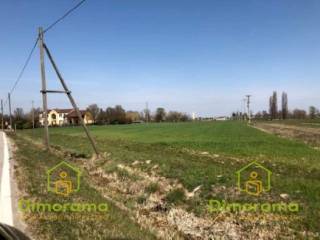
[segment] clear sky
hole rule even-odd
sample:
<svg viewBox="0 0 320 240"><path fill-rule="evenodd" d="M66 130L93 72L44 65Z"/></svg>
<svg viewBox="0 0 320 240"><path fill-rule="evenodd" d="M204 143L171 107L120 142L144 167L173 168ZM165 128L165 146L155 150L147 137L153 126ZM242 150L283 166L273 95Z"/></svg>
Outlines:
<svg viewBox="0 0 320 240"><path fill-rule="evenodd" d="M252 95L252 107L254 111L268 109L268 98L274 90L288 92L289 108L299 107L307 109L310 104L320 108L320 64L320 0L280 0L251 1L185 0L88 0L79 9L45 35L45 40L80 106L85 107L93 102L104 108L120 103L126 110L143 110L147 101L152 110L161 105L168 110L178 110L203 116L224 115L243 108L241 101L246 93ZM74 0L0 0L0 96L4 97L12 86L36 37L38 26L47 26L78 2ZM37 48L25 73L12 97L14 107L30 108L32 99L37 106L41 106L39 56L39 52ZM69 102L64 95L49 95L49 107L70 107ZM47 76L49 88L56 89L60 86L46 60Z"/></svg>

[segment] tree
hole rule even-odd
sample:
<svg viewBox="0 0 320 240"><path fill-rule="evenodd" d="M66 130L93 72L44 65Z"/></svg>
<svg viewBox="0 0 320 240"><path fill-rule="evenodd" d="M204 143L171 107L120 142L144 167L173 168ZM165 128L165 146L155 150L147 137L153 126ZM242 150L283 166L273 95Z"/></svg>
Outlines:
<svg viewBox="0 0 320 240"><path fill-rule="evenodd" d="M17 120L21 120L24 119L25 115L24 117L24 112L22 108L16 108L14 111L14 118L17 122Z"/></svg>
<svg viewBox="0 0 320 240"><path fill-rule="evenodd" d="M305 119L307 115L306 111L304 110L298 109L294 109L293 114L293 118L298 119Z"/></svg>
<svg viewBox="0 0 320 240"><path fill-rule="evenodd" d="M143 113L144 111L144 121L146 122L150 122L151 120L151 115L150 110L146 108L147 109L144 109Z"/></svg>
<svg viewBox="0 0 320 240"><path fill-rule="evenodd" d="M115 119L114 108L110 107L108 107L105 112L105 119L108 124L110 124L114 123Z"/></svg>
<svg viewBox="0 0 320 240"><path fill-rule="evenodd" d="M105 110L104 112L102 108L101 110L100 108L99 113L97 117L96 123L99 124L105 124L106 120L106 115Z"/></svg>
<svg viewBox="0 0 320 240"><path fill-rule="evenodd" d="M181 114L181 119L179 119L183 122L190 121L191 119L191 118L188 114L184 113Z"/></svg>
<svg viewBox="0 0 320 240"><path fill-rule="evenodd" d="M317 108L313 106L310 106L309 109L309 116L311 119L315 119L318 113L319 112Z"/></svg>
<svg viewBox="0 0 320 240"><path fill-rule="evenodd" d="M129 123L136 122L140 120L141 120L140 115L138 111L126 111L126 121Z"/></svg>
<svg viewBox="0 0 320 240"><path fill-rule="evenodd" d="M15 123L12 125L15 125L17 129L21 129L25 128L25 127L27 123L28 122L26 117L22 108L16 108L14 111L13 122Z"/></svg>
<svg viewBox="0 0 320 240"><path fill-rule="evenodd" d="M126 115L125 111L122 107L121 105L116 105L114 109L114 112L117 123L121 124L125 124L126 122Z"/></svg>
<svg viewBox="0 0 320 240"><path fill-rule="evenodd" d="M278 116L278 112L277 97L277 93L278 92L274 91L272 96L270 97L269 102L269 110L271 119L276 119Z"/></svg>
<svg viewBox="0 0 320 240"><path fill-rule="evenodd" d="M272 104L273 100L271 95L269 98L269 113L271 121L272 119L272 115L273 109Z"/></svg>
<svg viewBox="0 0 320 240"><path fill-rule="evenodd" d="M262 118L265 120L269 119L269 115L267 111L263 110L262 113Z"/></svg>
<svg viewBox="0 0 320 240"><path fill-rule="evenodd" d="M110 107L107 108L105 114L105 119L108 124L122 124L127 123L125 110L123 109L121 105L116 105L114 108Z"/></svg>
<svg viewBox="0 0 320 240"><path fill-rule="evenodd" d="M87 111L90 112L93 118L94 124L96 123L100 112L100 110L97 104L92 104L87 107Z"/></svg>
<svg viewBox="0 0 320 240"><path fill-rule="evenodd" d="M27 121L27 122L24 126L24 128L32 128L33 126L33 117L34 119L34 127L36 128L40 126L39 117L39 116L41 113L42 112L40 108L34 108L30 110L31 111L27 113L25 117Z"/></svg>
<svg viewBox="0 0 320 240"><path fill-rule="evenodd" d="M262 118L262 114L259 110L255 115L254 118L257 119L261 119Z"/></svg>
<svg viewBox="0 0 320 240"><path fill-rule="evenodd" d="M176 111L170 111L167 115L166 120L170 122L176 122L180 121L181 117L181 113Z"/></svg>
<svg viewBox="0 0 320 240"><path fill-rule="evenodd" d="M165 118L166 114L165 109L160 107L161 108L157 108L155 115L155 121L157 122L161 122L165 120Z"/></svg>
<svg viewBox="0 0 320 240"><path fill-rule="evenodd" d="M282 119L287 119L288 117L288 100L287 93L283 92L282 95L282 112L281 110L282 115Z"/></svg>

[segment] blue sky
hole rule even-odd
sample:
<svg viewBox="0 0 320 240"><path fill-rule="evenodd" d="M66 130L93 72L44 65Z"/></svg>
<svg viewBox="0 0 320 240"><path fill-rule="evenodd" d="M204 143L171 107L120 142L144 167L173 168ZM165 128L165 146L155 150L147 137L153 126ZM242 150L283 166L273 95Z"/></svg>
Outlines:
<svg viewBox="0 0 320 240"><path fill-rule="evenodd" d="M261 1L219 1L163 0L159 1L141 0L88 0L79 9L45 35L45 40L81 108L95 102L102 108L120 103L128 110L143 110L146 101L152 109L161 106L169 110L178 110L203 116L224 115L243 108L241 101L246 93L252 95L252 107L254 111L268 109L268 98L274 90L288 92L289 108L299 107L307 109L310 104L320 108L320 69L319 65L320 57L320 1L273 0ZM0 96L5 97L12 86L36 37L38 26L47 26L78 2L73 0L42 1L2 0L0 7ZM32 99L37 106L41 106L40 83L39 52L37 48L25 73L12 97L14 107L30 108ZM70 107L67 97L61 95L49 95L49 107ZM48 61L46 61L47 77L49 88L56 89L60 87L51 69Z"/></svg>

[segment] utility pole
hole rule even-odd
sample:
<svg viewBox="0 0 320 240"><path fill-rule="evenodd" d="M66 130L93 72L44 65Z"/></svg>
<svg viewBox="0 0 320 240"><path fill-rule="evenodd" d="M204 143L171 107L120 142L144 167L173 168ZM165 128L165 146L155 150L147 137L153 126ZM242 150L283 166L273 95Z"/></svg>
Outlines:
<svg viewBox="0 0 320 240"><path fill-rule="evenodd" d="M251 95L246 95L247 101L247 106L248 118L248 122L250 125L251 121L250 106L250 99Z"/></svg>
<svg viewBox="0 0 320 240"><path fill-rule="evenodd" d="M3 101L1 98L1 117L2 115L1 122L1 126L3 132L4 129L4 122L3 107Z"/></svg>
<svg viewBox="0 0 320 240"><path fill-rule="evenodd" d="M96 155L98 156L99 154L96 144L89 131L79 110L74 99L73 98L71 94L71 92L68 88L56 64L53 59L49 50L45 44L43 42L43 48L45 51L59 79L64 90L65 91L47 90L46 91L46 92L53 93L62 93L67 94L67 96L77 115L88 138L93 148Z"/></svg>
<svg viewBox="0 0 320 240"><path fill-rule="evenodd" d="M147 124L149 121L150 114L149 111L148 106L148 102L146 102L146 117L145 115L146 119Z"/></svg>
<svg viewBox="0 0 320 240"><path fill-rule="evenodd" d="M34 112L34 102L32 99L32 126L34 130L35 125Z"/></svg>
<svg viewBox="0 0 320 240"><path fill-rule="evenodd" d="M39 37L40 59L41 74L42 86L42 90L41 90L43 102L43 107L44 129L44 142L48 151L49 149L49 137L48 120L47 97L47 93L59 93L66 94L77 115L78 119L79 119L88 138L93 148L96 155L97 155L98 157L99 153L93 138L92 138L83 118L81 113L78 108L75 101L72 96L70 91L67 86L60 72L59 71L57 66L53 59L49 50L44 42L44 34L43 29L39 26ZM64 90L63 91L59 90L47 90L45 72L44 57L45 53L46 53L55 72L59 79L62 86Z"/></svg>
<svg viewBox="0 0 320 240"><path fill-rule="evenodd" d="M44 46L43 37L43 30L40 26L39 31L39 38L40 58L41 75L42 83L42 91L41 89L43 104L43 112L42 116L44 120L44 143L46 147L47 151L49 148L49 139L48 120L47 103L47 99L46 80L45 72L44 57L44 49L43 44Z"/></svg>
<svg viewBox="0 0 320 240"><path fill-rule="evenodd" d="M12 129L12 120L11 105L11 98L10 93L8 93L8 98L9 108L9 112L10 126L11 131Z"/></svg>
<svg viewBox="0 0 320 240"><path fill-rule="evenodd" d="M245 119L246 105L247 99L245 98L243 98L242 102L243 100L243 109L240 111L244 112L242 114L242 119L243 121L247 120Z"/></svg>

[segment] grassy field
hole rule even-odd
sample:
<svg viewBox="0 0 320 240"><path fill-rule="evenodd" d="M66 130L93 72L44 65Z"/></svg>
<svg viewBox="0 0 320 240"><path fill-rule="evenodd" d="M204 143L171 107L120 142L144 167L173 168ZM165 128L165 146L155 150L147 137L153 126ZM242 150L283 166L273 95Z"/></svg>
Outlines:
<svg viewBox="0 0 320 240"><path fill-rule="evenodd" d="M320 216L320 152L298 140L288 140L259 131L240 122L229 122L173 123L103 126L94 126L90 128L101 152L108 153L108 158L112 160L112 165L104 166L105 172L120 171L115 167L119 164L129 165L135 162L142 162L149 161L153 164L139 164L140 171L149 172L157 165L157 174L170 179L177 179L189 192L201 185L200 195L195 199L185 199L178 189L170 192L167 197L169 203L186 206L187 210L200 216L205 214L207 200L214 198L225 199L229 201L246 201L263 202L267 200L281 201L280 194L288 194L289 200L299 202L303 207L298 214L300 218L296 220L292 220L288 226L298 232L307 231L317 232L320 228L319 220ZM257 160L272 171L272 190L259 198L252 198L252 196L230 194L230 190L235 189L235 172L253 160ZM80 126L67 128L50 128L50 142L57 149L66 149L72 152L74 156L85 157L89 158L92 154L92 150ZM25 138L40 141L43 133L41 128L34 130L22 130L17 133L17 139ZM145 190L151 192L157 191L157 185L151 186ZM228 190L216 192L211 189L218 189L222 186Z"/></svg>
<svg viewBox="0 0 320 240"><path fill-rule="evenodd" d="M72 215L68 213L35 213L25 213L23 217L28 225L28 230L37 239L92 239L93 235L107 237L99 239L156 239L154 235L147 230L141 229L139 225L132 221L126 212L119 209L113 204L105 199L93 188L89 184L86 177L81 182L81 190L76 198L68 197L62 197L58 195L48 193L46 190L46 184L47 180L46 173L47 169L57 164L61 161L61 157L47 152L30 142L25 141L15 136L12 136L18 149L15 153L16 163L15 173L19 188L22 189L21 199L32 200L39 202L46 203L54 202L59 203L85 202L86 203L107 203L109 207L109 211L105 214L95 213L76 213ZM78 165L74 161L73 165Z"/></svg>

